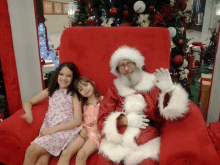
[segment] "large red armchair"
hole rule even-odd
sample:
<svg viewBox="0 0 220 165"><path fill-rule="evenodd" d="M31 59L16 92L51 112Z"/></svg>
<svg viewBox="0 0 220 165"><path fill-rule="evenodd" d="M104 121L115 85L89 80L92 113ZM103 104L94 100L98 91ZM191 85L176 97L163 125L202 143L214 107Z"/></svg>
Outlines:
<svg viewBox="0 0 220 165"><path fill-rule="evenodd" d="M108 28L100 27L75 27L66 29L61 36L60 55L60 63L73 61L76 64L81 74L94 80L101 94L104 95L108 87L114 78L110 71L109 63L111 54L121 45L126 45L137 48L145 57L145 65L147 70L152 74L155 70L155 69L160 67L169 68L170 54L170 39L168 30L165 28L156 28L150 27L146 28L134 27L112 27ZM184 118L176 121L165 121L162 125L160 130L161 142L159 161L160 165L219 165L219 158L212 142L208 134L206 125L201 113L197 105L190 101L189 102L190 113ZM38 134L48 107L48 99L46 99L33 107L33 114L34 120L32 125L27 124L20 116L24 113L23 109L18 110L16 113L1 123L0 124L0 162L9 165L22 165L26 149ZM90 165L95 165L97 160L98 153L96 152L89 158L88 163ZM58 157L53 157L49 164L52 165L56 164ZM74 165L75 161L75 157L73 157L70 164Z"/></svg>

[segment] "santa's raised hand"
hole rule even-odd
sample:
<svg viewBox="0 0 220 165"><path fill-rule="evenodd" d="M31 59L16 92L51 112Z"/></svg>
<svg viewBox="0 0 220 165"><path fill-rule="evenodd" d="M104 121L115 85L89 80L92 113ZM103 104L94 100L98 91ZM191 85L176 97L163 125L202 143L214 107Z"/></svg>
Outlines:
<svg viewBox="0 0 220 165"><path fill-rule="evenodd" d="M174 89L174 87L173 83L171 79L170 73L169 73L168 69L165 69L165 70L162 68L159 69L161 70L157 69L156 68L156 72L153 74L156 76L156 80L155 83L158 88L162 90L161 91L165 93L170 92Z"/></svg>

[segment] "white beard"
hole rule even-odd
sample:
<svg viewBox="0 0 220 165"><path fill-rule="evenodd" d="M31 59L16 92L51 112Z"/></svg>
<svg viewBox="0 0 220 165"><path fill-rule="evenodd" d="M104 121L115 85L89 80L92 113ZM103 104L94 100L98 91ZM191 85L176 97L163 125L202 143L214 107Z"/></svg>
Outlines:
<svg viewBox="0 0 220 165"><path fill-rule="evenodd" d="M122 74L118 77L119 81L121 81L122 84L128 87L137 85L141 79L142 77L142 71L139 69L137 69L128 77Z"/></svg>

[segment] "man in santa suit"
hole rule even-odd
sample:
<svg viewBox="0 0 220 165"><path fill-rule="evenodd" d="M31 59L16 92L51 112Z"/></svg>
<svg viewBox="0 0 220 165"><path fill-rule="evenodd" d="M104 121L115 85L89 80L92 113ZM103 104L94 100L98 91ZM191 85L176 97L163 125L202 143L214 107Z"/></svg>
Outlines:
<svg viewBox="0 0 220 165"><path fill-rule="evenodd" d="M112 85L109 86L108 91L104 98L99 110L98 124L98 128L102 135L102 139L99 150L97 164L104 165L110 164L141 165L157 165L159 160L160 140L158 129L159 123L165 120L176 120L179 118L184 117L184 115L188 110L188 93L178 84L173 84L168 70L163 68L159 69L153 74L147 72L142 70L144 63L144 58L137 49L126 46L122 46L115 51L112 56L110 61L111 73L117 76Z"/></svg>

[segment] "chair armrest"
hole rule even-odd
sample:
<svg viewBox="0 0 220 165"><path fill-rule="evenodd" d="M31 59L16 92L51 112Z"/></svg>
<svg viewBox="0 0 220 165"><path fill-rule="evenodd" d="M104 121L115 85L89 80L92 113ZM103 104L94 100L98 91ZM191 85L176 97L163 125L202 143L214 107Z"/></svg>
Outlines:
<svg viewBox="0 0 220 165"><path fill-rule="evenodd" d="M200 110L196 104L190 101L189 104L189 114L185 118L174 121L167 121L162 125L161 130L161 139L160 158L159 163L163 165L169 165L184 164L188 162L190 164L197 164L201 165L214 164L219 164L219 159L216 152L214 147L208 134L206 125Z"/></svg>
<svg viewBox="0 0 220 165"><path fill-rule="evenodd" d="M23 164L24 155L27 147L29 146L31 141L32 141L38 136L39 132L40 129L44 119L45 114L48 108L48 99L46 99L33 106L32 110L33 116L33 122L32 124L28 124L22 117L21 119L21 115L24 114L24 110L22 108L19 110L14 114L0 123L0 161L1 163L10 164L19 164L19 163Z"/></svg>

